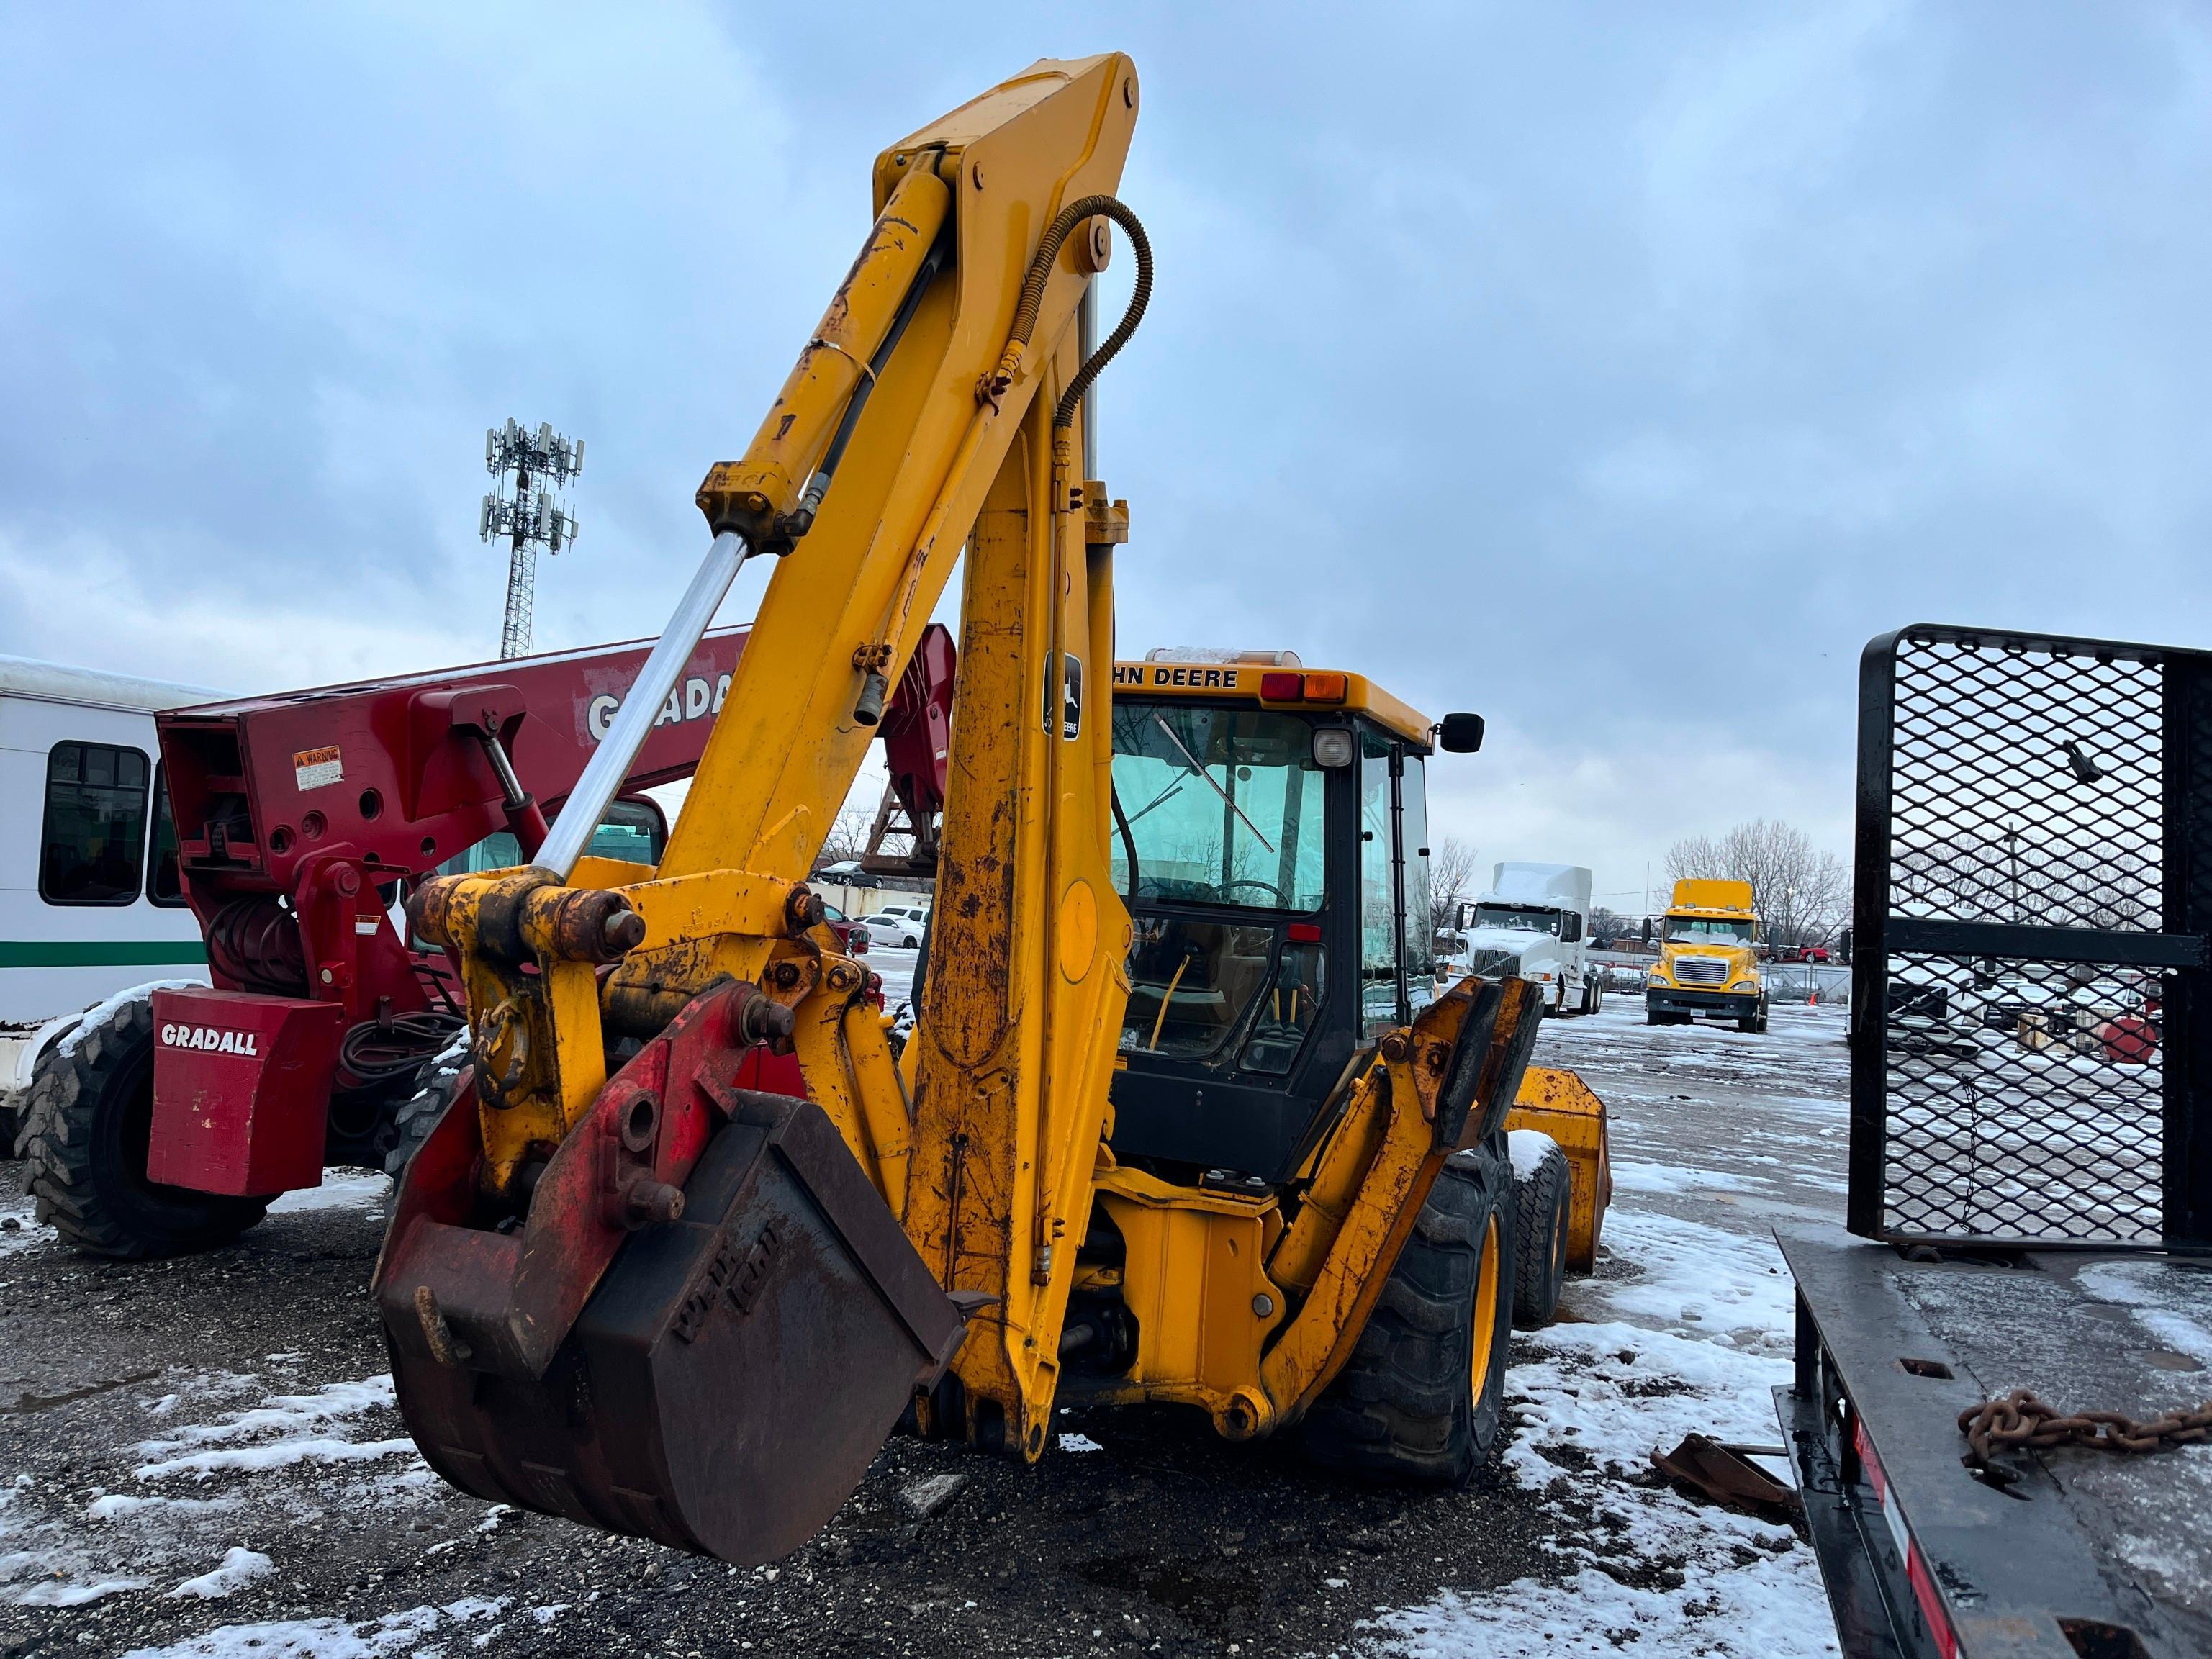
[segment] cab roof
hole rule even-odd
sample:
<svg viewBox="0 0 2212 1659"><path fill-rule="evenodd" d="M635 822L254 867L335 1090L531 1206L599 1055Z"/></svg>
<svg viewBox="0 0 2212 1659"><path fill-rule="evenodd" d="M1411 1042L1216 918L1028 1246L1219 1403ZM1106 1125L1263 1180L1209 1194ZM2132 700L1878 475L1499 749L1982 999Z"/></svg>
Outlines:
<svg viewBox="0 0 2212 1659"><path fill-rule="evenodd" d="M1200 702L1248 701L1261 708L1301 713L1356 712L1427 752L1432 744L1431 720L1359 673L1304 667L1291 653L1155 653L1143 660L1116 660L1112 685L1117 697L1132 694ZM1343 681L1342 697L1270 697L1263 694L1262 678L1267 675L1332 678Z"/></svg>

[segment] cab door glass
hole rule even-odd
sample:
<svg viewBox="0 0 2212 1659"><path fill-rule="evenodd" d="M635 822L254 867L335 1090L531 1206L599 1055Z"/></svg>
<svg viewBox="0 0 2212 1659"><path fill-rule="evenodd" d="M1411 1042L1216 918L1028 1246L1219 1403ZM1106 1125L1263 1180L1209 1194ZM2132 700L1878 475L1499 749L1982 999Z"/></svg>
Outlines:
<svg viewBox="0 0 2212 1659"><path fill-rule="evenodd" d="M1413 1007L1417 1011L1434 1000L1435 931L1431 919L1429 845L1425 791L1425 760L1410 754L1404 757L1400 788L1402 821L1401 827L1404 853L1404 963Z"/></svg>
<svg viewBox="0 0 2212 1659"><path fill-rule="evenodd" d="M1395 1024L1399 951L1395 912L1395 895L1390 801L1390 744L1376 732L1362 730L1359 771L1360 901L1360 989L1362 1028L1366 1036L1375 1036Z"/></svg>

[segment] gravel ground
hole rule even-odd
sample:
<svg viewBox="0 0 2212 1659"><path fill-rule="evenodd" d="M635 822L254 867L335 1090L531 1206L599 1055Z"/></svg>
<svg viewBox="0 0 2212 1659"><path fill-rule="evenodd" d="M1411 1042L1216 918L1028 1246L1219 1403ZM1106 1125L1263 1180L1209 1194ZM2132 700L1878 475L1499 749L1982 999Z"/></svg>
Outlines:
<svg viewBox="0 0 2212 1659"><path fill-rule="evenodd" d="M1704 1652L1767 1659L1833 1651L1810 1553L1787 1529L1695 1506L1651 1482L1643 1456L1688 1426L1771 1440L1764 1391L1786 1369L1788 1289L1765 1231L1775 1218L1840 1213L1844 1139L1842 1016L1783 1009L1765 1038L1713 1027L1650 1029L1620 1004L1594 1019L1550 1026L1539 1059L1578 1068L1612 1107L1620 1187L1599 1277L1571 1288L1563 1324L1516 1345L1514 1447L1465 1493L1405 1492L1348 1486L1307 1468L1291 1445L1228 1446L1196 1414L1161 1410L1066 1413L1060 1448L1029 1471L943 1446L895 1439L830 1528L778 1568L740 1571L480 1503L447 1490L416 1458L396 1413L366 1290L381 1230L385 1182L336 1173L228 1249L181 1261L127 1266L76 1258L30 1221L17 1165L0 1164L0 1655L332 1656L463 1654L1092 1655L1451 1654ZM924 1520L918 1490L948 1476L959 1490Z"/></svg>

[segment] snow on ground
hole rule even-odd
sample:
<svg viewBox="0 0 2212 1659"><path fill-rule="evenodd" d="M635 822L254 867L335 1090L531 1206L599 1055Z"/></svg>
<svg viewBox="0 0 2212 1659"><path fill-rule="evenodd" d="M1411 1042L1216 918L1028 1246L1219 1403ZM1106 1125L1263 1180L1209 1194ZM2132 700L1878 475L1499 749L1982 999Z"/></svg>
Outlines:
<svg viewBox="0 0 2212 1659"><path fill-rule="evenodd" d="M168 1419L243 1401L252 1403L210 1413L217 1421L181 1424L167 1436L113 1449L126 1462L134 1490L82 1492L37 1483L27 1474L0 1490L0 1604L68 1607L170 1579L171 1595L213 1599L229 1595L265 1577L270 1561L254 1544L271 1542L290 1517L319 1516L325 1506L401 1500L433 1478L399 1427L388 1375L332 1383L307 1394L270 1392L258 1376L211 1372L164 1379L175 1390L141 1402L149 1416ZM308 1490L270 1478L300 1465L328 1465L332 1472Z"/></svg>
<svg viewBox="0 0 2212 1659"><path fill-rule="evenodd" d="M271 1215L315 1210L352 1209L376 1212L380 1219L383 1206L392 1190L392 1179L386 1175L359 1172L337 1176L328 1175L320 1187L284 1193L269 1206Z"/></svg>
<svg viewBox="0 0 2212 1659"><path fill-rule="evenodd" d="M175 1644L131 1650L123 1659L381 1659L385 1656L443 1652L442 1646L422 1649L423 1639L450 1631L480 1647L498 1628L509 1599L465 1598L441 1607L427 1606L357 1623L331 1618L224 1626Z"/></svg>
<svg viewBox="0 0 2212 1659"><path fill-rule="evenodd" d="M915 969L919 957L919 951L873 945L862 961L865 967L882 978L885 1009L894 1012L911 997Z"/></svg>
<svg viewBox="0 0 2212 1659"><path fill-rule="evenodd" d="M58 1235L52 1227L37 1223L33 1206L26 1204L0 1210L0 1258L4 1258L39 1245L58 1242Z"/></svg>
<svg viewBox="0 0 2212 1659"><path fill-rule="evenodd" d="M1373 1624L1380 1651L1409 1659L1510 1659L1535 1655L1707 1655L1717 1659L1796 1659L1838 1651L1814 1553L1790 1528L1685 1499L1654 1478L1649 1459L1694 1430L1729 1442L1771 1445L1779 1436L1771 1389L1790 1379L1793 1291L1764 1212L1802 1210L1806 1178L1771 1153L1755 1165L1738 1149L1725 1170L1667 1155L1724 1127L1698 1121L1700 1090L1650 1091L1637 1080L1705 1073L1800 1088L1832 1080L1836 1095L1763 1100L1781 1123L1806 1119L1804 1141L1824 1146L1818 1119L1841 1115L1841 1010L1779 1010L1766 1038L1704 1026L1648 1028L1633 1006L1582 1021L1547 1023L1537 1063L1576 1066L1607 1101L1616 1137L1615 1189L1598 1277L1569 1282L1558 1324L1521 1339L1507 1387L1520 1423L1504 1460L1514 1480L1555 1501L1563 1525L1549 1543L1568 1576L1557 1583L1527 1578L1481 1595L1449 1589L1420 1606L1377 1610ZM1764 1465L1787 1480L1786 1463L1766 1459Z"/></svg>

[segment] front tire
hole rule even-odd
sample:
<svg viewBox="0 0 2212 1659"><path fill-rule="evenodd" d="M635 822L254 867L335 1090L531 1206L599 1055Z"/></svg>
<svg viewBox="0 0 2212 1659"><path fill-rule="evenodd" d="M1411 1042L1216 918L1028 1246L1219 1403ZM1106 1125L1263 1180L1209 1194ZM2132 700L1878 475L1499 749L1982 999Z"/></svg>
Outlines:
<svg viewBox="0 0 2212 1659"><path fill-rule="evenodd" d="M1502 1134L1446 1161L1347 1364L1311 1408L1302 1427L1306 1454L1325 1466L1374 1480L1462 1486L1503 1443L1503 1397L1514 1304L1512 1170Z"/></svg>
<svg viewBox="0 0 2212 1659"><path fill-rule="evenodd" d="M150 999L127 1002L40 1056L25 1109L24 1141L27 1185L35 1199L36 1216L79 1250L125 1260L175 1255L224 1244L264 1218L269 1200L204 1194L149 1182L146 1175L152 1119L155 1032Z"/></svg>
<svg viewBox="0 0 2212 1659"><path fill-rule="evenodd" d="M1516 1170L1514 1185L1515 1223L1513 1324L1522 1329L1540 1329L1554 1322L1565 1280L1571 1186L1570 1163L1557 1142L1538 1131L1511 1132L1519 1165L1529 1164L1531 1152L1538 1154L1524 1179Z"/></svg>

